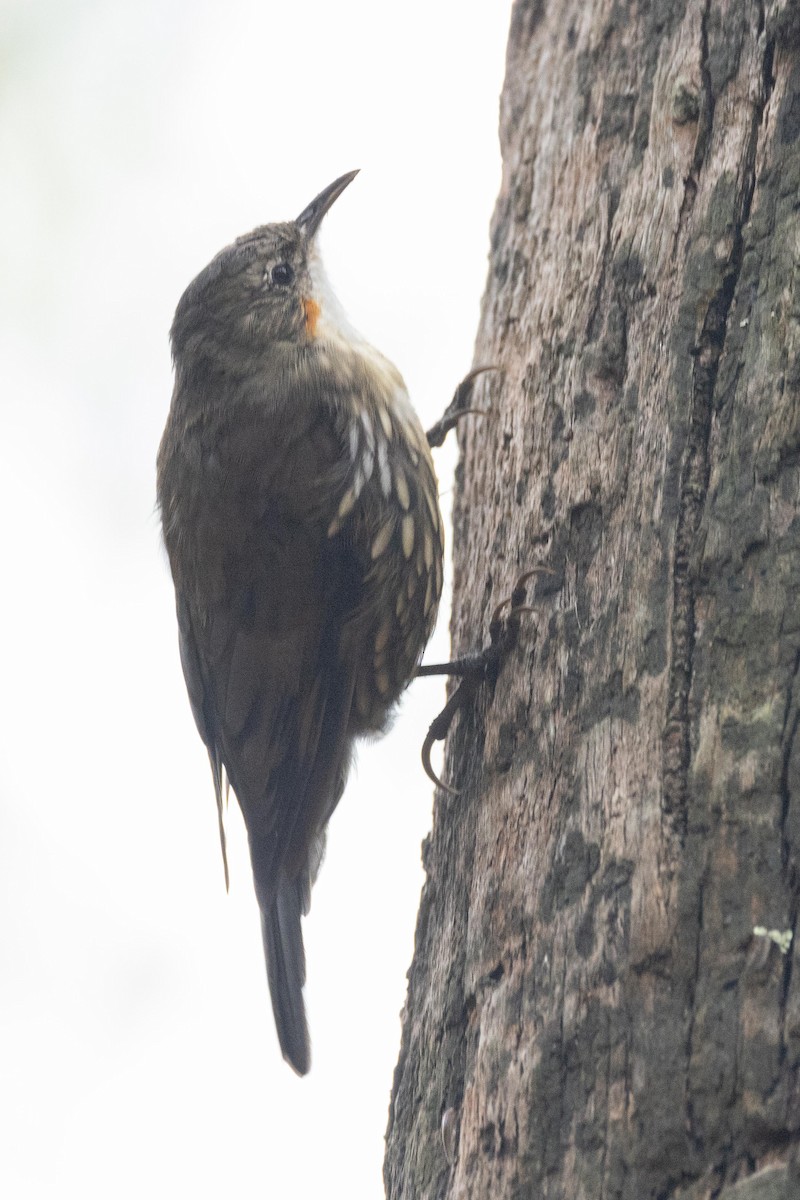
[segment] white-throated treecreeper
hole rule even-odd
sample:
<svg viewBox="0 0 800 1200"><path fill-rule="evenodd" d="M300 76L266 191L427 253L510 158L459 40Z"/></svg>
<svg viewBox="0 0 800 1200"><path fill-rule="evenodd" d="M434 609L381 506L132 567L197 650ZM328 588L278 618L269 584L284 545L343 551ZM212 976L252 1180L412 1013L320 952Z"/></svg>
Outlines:
<svg viewBox="0 0 800 1200"><path fill-rule="evenodd" d="M442 586L443 531L429 446L398 370L348 325L325 279L315 239L323 216L355 175L353 171L332 183L293 221L262 226L225 248L190 284L179 302L171 333L175 378L171 408L158 455L158 501L176 593L181 659L194 716L210 758L221 821L227 778L236 794L247 828L274 1014L282 1053L300 1075L309 1070L309 1041L302 994L305 970L301 923L323 852L325 827L344 789L354 739L381 730L415 670L433 627Z"/></svg>

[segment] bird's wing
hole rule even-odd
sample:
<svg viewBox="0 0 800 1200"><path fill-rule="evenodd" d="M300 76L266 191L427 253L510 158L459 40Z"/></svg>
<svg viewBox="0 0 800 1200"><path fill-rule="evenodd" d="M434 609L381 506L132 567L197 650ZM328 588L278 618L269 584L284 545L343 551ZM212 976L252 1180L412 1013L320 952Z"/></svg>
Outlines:
<svg viewBox="0 0 800 1200"><path fill-rule="evenodd" d="M225 771L242 808L249 836L256 886L262 909L268 908L280 875L297 880L306 869L313 845L341 793L349 749L347 731L353 696L353 669L340 659L339 634L350 613L359 606L362 570L354 557L346 528L331 536L330 525L342 488L340 439L331 421L321 421L300 439L287 439L276 459L274 445L264 459L271 464L261 477L252 469L238 494L231 487L222 520L229 520L232 532L209 575L218 581L199 602L189 588L178 596L181 653L187 685L198 728L208 748L220 812Z"/></svg>
<svg viewBox="0 0 800 1200"><path fill-rule="evenodd" d="M229 889L229 871L227 857L224 811L227 805L228 793L228 778L220 756L215 731L214 713L209 708L207 697L209 692L208 681L204 678L202 662L195 641L189 609L185 597L178 593L177 606L180 657L191 706L197 727L208 752L214 785L217 808L219 837L223 863L226 893Z"/></svg>

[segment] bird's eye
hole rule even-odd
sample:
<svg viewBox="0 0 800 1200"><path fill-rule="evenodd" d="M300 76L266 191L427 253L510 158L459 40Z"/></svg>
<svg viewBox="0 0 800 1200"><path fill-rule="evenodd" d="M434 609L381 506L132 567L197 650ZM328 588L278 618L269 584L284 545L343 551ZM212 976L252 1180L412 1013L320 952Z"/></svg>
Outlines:
<svg viewBox="0 0 800 1200"><path fill-rule="evenodd" d="M271 275L271 279L273 283L279 286L287 286L293 282L295 275L293 268L287 263L278 263L272 270Z"/></svg>

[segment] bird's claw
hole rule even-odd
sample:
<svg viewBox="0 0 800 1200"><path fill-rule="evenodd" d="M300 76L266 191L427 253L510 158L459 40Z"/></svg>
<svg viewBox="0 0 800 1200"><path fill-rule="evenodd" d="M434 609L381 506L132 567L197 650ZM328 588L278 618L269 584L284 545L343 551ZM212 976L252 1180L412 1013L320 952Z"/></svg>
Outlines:
<svg viewBox="0 0 800 1200"><path fill-rule="evenodd" d="M460 792L444 783L436 774L432 766L430 756L434 744L445 739L456 713L465 703L464 689L468 689L471 697L476 689L469 677L465 677L460 683L442 710L432 722L425 737L421 752L421 761L426 774L433 784L454 797Z"/></svg>
<svg viewBox="0 0 800 1200"><path fill-rule="evenodd" d="M549 567L537 566L519 577L511 594L494 608L489 627L489 644L480 652L445 663L419 666L416 676L447 675L460 677L460 682L442 710L431 723L423 743L421 754L422 764L426 774L435 785L452 795L458 795L459 791L443 783L433 770L430 758L433 744L446 738L456 714L473 699L481 685L487 680L495 681L503 658L515 647L519 632L519 616L537 611L532 605L525 603L527 584L537 574L556 574Z"/></svg>
<svg viewBox="0 0 800 1200"><path fill-rule="evenodd" d="M491 410L468 407L477 378L483 373L501 370L493 365L482 365L469 372L458 386L449 405L442 416L425 435L431 448L442 446L447 435L463 416L470 414L486 416L490 415Z"/></svg>

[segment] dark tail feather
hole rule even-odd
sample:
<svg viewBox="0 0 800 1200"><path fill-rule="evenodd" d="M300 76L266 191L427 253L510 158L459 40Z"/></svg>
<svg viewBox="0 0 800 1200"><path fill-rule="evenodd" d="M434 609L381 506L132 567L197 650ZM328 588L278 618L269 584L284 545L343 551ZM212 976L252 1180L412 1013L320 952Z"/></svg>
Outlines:
<svg viewBox="0 0 800 1200"><path fill-rule="evenodd" d="M262 931L269 987L278 1036L283 1056L300 1076L305 1075L310 1068L310 1046L302 990L306 975L304 950L301 927L301 916L306 907L303 887L300 880L282 882L268 911L262 913Z"/></svg>

